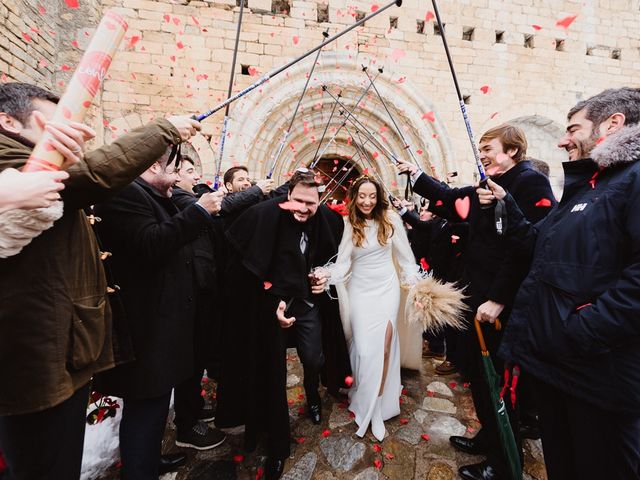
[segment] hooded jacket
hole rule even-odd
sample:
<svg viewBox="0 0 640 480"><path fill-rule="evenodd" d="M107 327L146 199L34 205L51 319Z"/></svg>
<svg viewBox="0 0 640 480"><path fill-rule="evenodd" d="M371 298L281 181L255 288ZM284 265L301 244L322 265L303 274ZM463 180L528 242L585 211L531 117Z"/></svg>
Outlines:
<svg viewBox="0 0 640 480"><path fill-rule="evenodd" d="M508 236L518 249L533 251L532 266L518 293L499 353L503 358L517 362L527 371L541 380L575 397L609 411L640 413L640 161L640 125L623 128L593 150L591 158L564 163L565 185L562 200L543 221L534 227L524 220L511 196L506 197L509 219Z"/></svg>
<svg viewBox="0 0 640 480"><path fill-rule="evenodd" d="M159 120L121 137L109 145L87 153L84 161L68 170L70 175L61 194L65 206L63 216L16 255L0 261L0 411L0 415L22 414L39 411L58 405L87 383L95 372L107 369L114 365L111 312L107 298L107 285L96 239L82 209L115 194L145 170L164 153L170 144L181 142L179 133L167 120ZM29 157L32 149L16 139L0 134L0 169L21 167Z"/></svg>

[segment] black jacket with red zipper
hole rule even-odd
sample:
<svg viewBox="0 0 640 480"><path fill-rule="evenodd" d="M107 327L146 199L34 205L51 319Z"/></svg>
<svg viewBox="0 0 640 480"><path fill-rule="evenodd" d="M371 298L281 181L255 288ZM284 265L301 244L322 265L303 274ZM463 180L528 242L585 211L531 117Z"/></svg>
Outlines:
<svg viewBox="0 0 640 480"><path fill-rule="evenodd" d="M499 352L501 357L521 364L524 369L541 380L582 400L611 411L640 413L640 160L640 126L632 126L611 136L591 153L593 158L564 163L565 185L561 203L535 228L525 220L510 195L506 199L509 218L507 236L516 249L533 251L533 260L530 272L520 287Z"/></svg>

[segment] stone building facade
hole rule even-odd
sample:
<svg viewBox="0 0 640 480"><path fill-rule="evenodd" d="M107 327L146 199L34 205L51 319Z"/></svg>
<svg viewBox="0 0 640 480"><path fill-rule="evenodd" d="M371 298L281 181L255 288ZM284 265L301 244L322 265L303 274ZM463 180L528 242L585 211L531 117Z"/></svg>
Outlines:
<svg viewBox="0 0 640 480"><path fill-rule="evenodd" d="M295 166L312 162L327 123L322 168L338 171L355 163L354 173L374 168L393 192L403 189L388 156L415 158L424 169L454 184L472 182L476 169L430 1L405 0L401 7L393 6L323 49L281 155L273 168L275 178L282 181ZM563 152L554 147L564 128L565 114L576 101L613 86L640 86L640 0L462 0L440 3L440 10L462 90L476 137L489 127L511 120L524 128L530 141L529 154L550 164L554 184L559 185ZM155 116L171 113L200 113L226 99L241 0L4 0L0 6L0 81L29 81L61 93L104 10L112 8L124 15L130 27L91 112L90 122L100 131L98 142L107 141ZM376 0L246 0L233 91L243 90L264 75L321 43L323 30L333 35L384 5ZM264 177L272 167L276 152L297 104L316 55L310 56L231 105L222 169L235 164L247 164L255 178ZM204 134L195 140L207 179L212 179L219 147L223 110L205 120ZM345 128L339 128L369 83L362 66L367 67L387 109L372 88L364 97ZM331 115L338 92L342 103ZM335 135L335 140L325 149L326 140Z"/></svg>

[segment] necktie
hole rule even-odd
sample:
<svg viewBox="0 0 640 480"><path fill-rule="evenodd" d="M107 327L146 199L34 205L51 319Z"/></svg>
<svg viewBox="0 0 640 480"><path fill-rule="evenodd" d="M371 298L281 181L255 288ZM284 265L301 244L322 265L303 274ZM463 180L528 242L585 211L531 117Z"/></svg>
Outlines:
<svg viewBox="0 0 640 480"><path fill-rule="evenodd" d="M301 235L300 244L300 249L302 254L305 254L307 247L308 240L306 232L303 231Z"/></svg>

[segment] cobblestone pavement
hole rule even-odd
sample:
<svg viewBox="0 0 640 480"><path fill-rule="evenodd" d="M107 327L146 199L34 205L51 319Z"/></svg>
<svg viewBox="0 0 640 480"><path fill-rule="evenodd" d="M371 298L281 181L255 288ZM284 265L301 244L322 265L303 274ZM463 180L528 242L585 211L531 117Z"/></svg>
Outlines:
<svg viewBox="0 0 640 480"><path fill-rule="evenodd" d="M362 439L355 435L355 424L344 402L340 403L327 395L323 395L323 420L321 425L313 425L306 415L306 406L302 384L302 370L294 350L290 350L288 365L288 393L292 430L292 455L286 463L284 480L407 480L443 480L456 479L458 466L481 461L482 457L468 455L454 450L448 442L449 435L464 435L472 437L480 426L476 418L469 388L457 375L442 377L433 373L438 361L424 359L421 372L402 371L402 379L404 387L401 399L401 415L384 423L389 435L380 443L369 433ZM161 480L258 480L262 475L262 465L266 457L264 446L260 446L253 454L245 454L242 449L242 428L226 430L228 437L226 443L213 450L202 452L184 449L189 456L188 464L175 473L164 475ZM525 440L525 480L546 480L540 441ZM170 421L163 445L163 452L181 451L174 445L175 431Z"/></svg>

